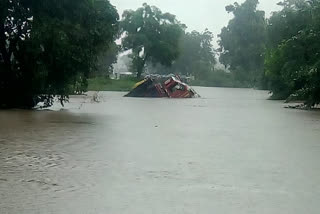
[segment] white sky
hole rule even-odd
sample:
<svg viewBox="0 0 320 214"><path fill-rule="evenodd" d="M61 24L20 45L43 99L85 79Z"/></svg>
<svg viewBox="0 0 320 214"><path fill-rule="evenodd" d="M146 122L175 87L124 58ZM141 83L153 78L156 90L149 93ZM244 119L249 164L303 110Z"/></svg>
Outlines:
<svg viewBox="0 0 320 214"><path fill-rule="evenodd" d="M227 25L232 16L225 11L225 6L231 4L232 4L236 1L241 4L245 0L176 0L109 0L118 10L121 15L124 10L129 9L136 9L139 7L141 7L144 2L158 7L164 12L169 12L176 15L177 19L188 26L188 31L196 30L200 32L207 28L214 33L216 42L217 36L220 32L222 28ZM270 16L271 12L281 9L276 4L282 0L260 0L259 9L266 11L266 17Z"/></svg>

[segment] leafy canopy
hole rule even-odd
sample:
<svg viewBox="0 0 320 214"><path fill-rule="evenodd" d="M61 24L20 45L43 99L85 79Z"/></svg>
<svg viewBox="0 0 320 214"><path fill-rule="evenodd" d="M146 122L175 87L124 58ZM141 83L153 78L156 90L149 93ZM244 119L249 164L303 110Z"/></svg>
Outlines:
<svg viewBox="0 0 320 214"><path fill-rule="evenodd" d="M0 107L32 107L43 98L47 105L52 104L54 95L60 95L60 100L64 101L67 95L76 91L80 92L86 89L86 81L89 73L93 71L97 54L103 50L107 50L114 40L118 29L118 15L116 9L110 4L108 0L78 0L74 1L46 0L39 1L35 0L2 0L0 6L0 52L0 68L1 66L0 94L2 98L0 101Z"/></svg>
<svg viewBox="0 0 320 214"><path fill-rule="evenodd" d="M196 32L198 31L187 32L182 35L179 42L180 44L180 54L171 67L166 67L159 64L153 65L150 62L147 67L150 73L167 74L173 73L171 74L190 75L194 76L198 79L206 78L207 75L214 70L214 67L216 63L215 52L213 48L212 42L213 38L213 33L206 29L204 32Z"/></svg>
<svg viewBox="0 0 320 214"><path fill-rule="evenodd" d="M311 107L320 103L320 26L320 0L314 0L306 1L302 0L290 1L287 0L280 3L283 9L272 16L268 22L268 33L269 37L267 53L265 61L266 70L266 74L270 80L270 87L275 98L284 99L296 99L305 100L307 106Z"/></svg>
<svg viewBox="0 0 320 214"><path fill-rule="evenodd" d="M145 3L142 7L135 10L128 10L123 13L121 24L121 31L123 35L122 41L123 49L132 51L133 69L137 72L137 76L140 77L145 66L146 62L159 63L166 66L171 66L174 61L179 57L179 40L184 31L185 26L178 21L175 16L169 13L164 13L158 8L154 6L150 6Z"/></svg>
<svg viewBox="0 0 320 214"><path fill-rule="evenodd" d="M234 17L231 21L230 19L228 26L223 28L220 35L219 46L220 44L220 62L230 69L231 72L234 73L236 79L244 83L244 85L251 86L257 86L262 78L264 57L263 56L265 48L266 33L265 28L265 12L257 10L258 0L247 0L242 4L235 3L226 7L226 11L229 13L233 13Z"/></svg>

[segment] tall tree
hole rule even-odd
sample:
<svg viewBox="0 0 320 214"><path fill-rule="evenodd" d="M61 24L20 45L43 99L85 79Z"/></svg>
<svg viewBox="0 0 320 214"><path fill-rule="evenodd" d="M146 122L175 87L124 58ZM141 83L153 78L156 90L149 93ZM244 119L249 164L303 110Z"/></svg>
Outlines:
<svg viewBox="0 0 320 214"><path fill-rule="evenodd" d="M231 21L230 19L228 26L223 28L220 35L219 46L220 44L220 62L229 67L230 70L234 75L237 80L250 87L258 86L263 75L264 55L266 36L265 12L263 11L257 10L258 0L247 0L242 4L235 3L226 7L226 11L229 13L233 13L234 17Z"/></svg>
<svg viewBox="0 0 320 214"><path fill-rule="evenodd" d="M164 13L158 8L154 6L150 6L147 4L143 4L143 6L134 11L130 10L124 11L121 23L121 27L123 35L122 43L124 50L132 50L131 58L132 57L134 69L137 73L139 79L147 62L158 63L167 66L171 66L175 59L177 59L179 55L179 40L184 31L185 27L177 20L175 16L169 13Z"/></svg>
<svg viewBox="0 0 320 214"><path fill-rule="evenodd" d="M0 77L0 107L7 107L8 104L11 105L14 103L18 96L18 91L22 91L25 95L20 96L20 101L28 105L30 104L30 100L28 98L28 90L22 89L22 85L20 81L27 78L22 76L23 68L21 67L21 63L18 57L19 53L26 40L30 39L31 23L32 19L32 15L30 9L21 4L22 2L18 0L16 1L3 0L0 4Z"/></svg>
<svg viewBox="0 0 320 214"><path fill-rule="evenodd" d="M121 51L121 47L114 42L112 43L111 43L109 48L107 49L109 50L104 50L98 55L98 59L96 63L96 71L92 72L90 76L91 77L104 76L104 77L108 76L113 72L114 66L117 62L119 53Z"/></svg>
<svg viewBox="0 0 320 214"><path fill-rule="evenodd" d="M305 0L289 1L285 0L279 4L284 7L281 11L273 14L268 23L268 33L269 37L268 48L265 62L266 68L266 73L270 80L270 85L274 98L285 99L298 99L306 101L306 105L310 107L320 103L320 62L319 58L320 50L320 1L316 0L304 1ZM284 29L282 31L276 29Z"/></svg>
<svg viewBox="0 0 320 214"><path fill-rule="evenodd" d="M0 20L0 24L4 25L8 29L2 30L0 27L0 45L3 41L14 49L14 53L10 53L8 49L4 50L1 47L1 54L3 59L0 66L5 66L4 72L10 73L10 77L1 79L0 98L0 107L32 107L38 102L40 98L45 100L47 105L52 104L54 95L59 95L61 101L65 100L68 94L78 90L83 91L86 87L86 80L89 74L94 68L98 53L104 49L108 49L110 44L114 41L118 28L118 15L116 9L110 4L108 0L80 0L74 1L44 0L40 1L34 0L4 0L0 6L3 7L0 11L5 11L4 20ZM23 32L19 34L19 29L26 29L27 33ZM9 64L6 56L8 52L10 56L10 60ZM14 32L12 36L6 36L10 31ZM13 43L13 42L18 39L18 44ZM14 20L11 23L6 20Z"/></svg>
<svg viewBox="0 0 320 214"><path fill-rule="evenodd" d="M192 31L191 33L186 33L181 39L181 56L178 58L173 66L172 70L176 73L194 75L196 78L201 79L205 78L209 72L212 72L216 63L215 54L212 43L213 37L213 33L206 29L205 31L201 33L196 31Z"/></svg>
<svg viewBox="0 0 320 214"><path fill-rule="evenodd" d="M147 66L148 70L154 73L163 74L169 74L192 75L199 79L205 79L209 73L213 71L216 63L215 52L212 43L213 37L213 33L206 29L205 31L201 33L197 31L187 32L182 35L180 41L180 54L171 67L166 67L159 64L154 65L150 62Z"/></svg>

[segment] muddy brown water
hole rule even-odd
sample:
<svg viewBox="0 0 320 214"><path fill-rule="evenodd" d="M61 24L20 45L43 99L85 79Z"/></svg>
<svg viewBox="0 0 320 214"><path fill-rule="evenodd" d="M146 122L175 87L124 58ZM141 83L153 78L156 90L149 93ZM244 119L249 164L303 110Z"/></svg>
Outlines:
<svg viewBox="0 0 320 214"><path fill-rule="evenodd" d="M99 93L100 103L91 103L89 98L72 98L70 103L62 111L60 106L55 106L52 111L24 111L18 110L0 111L0 213L26 214L43 213L57 213L156 214L170 213L179 214L210 214L214 213L235 214L299 214L303 213L316 214L320 213L320 112L284 109L281 102L267 101L268 92L242 89L196 88L203 98L186 100L122 98L123 93L107 92Z"/></svg>

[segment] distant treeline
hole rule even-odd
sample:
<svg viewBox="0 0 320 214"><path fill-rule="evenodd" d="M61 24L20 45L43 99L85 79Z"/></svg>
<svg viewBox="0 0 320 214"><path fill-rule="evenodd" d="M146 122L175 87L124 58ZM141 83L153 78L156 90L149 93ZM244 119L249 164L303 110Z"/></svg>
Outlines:
<svg viewBox="0 0 320 214"><path fill-rule="evenodd" d="M163 12L157 7L144 4L138 9L124 11L121 19L115 7L107 0L79 0L75 1L45 0L40 1L32 0L1 0L0 8L0 108L32 108L42 100L49 107L57 95L62 104L71 93L82 93L87 90L88 78L107 76L113 69L113 65L117 60L119 53L127 52L130 60L128 68L139 79L144 72L159 73L172 73L195 76L194 84L206 86L233 87L254 87L272 90L272 98L305 100L307 105L312 106L320 102L319 48L320 0L285 0L279 3L283 9L275 13L267 20L263 11L257 10L258 0L247 0L242 4L235 3L226 7L227 12L234 15L227 26L223 28L219 37L219 49L215 50L212 45L214 36L207 28L203 32L191 31L172 14ZM216 69L218 59L226 68ZM115 41L119 39L123 42L119 46Z"/></svg>

